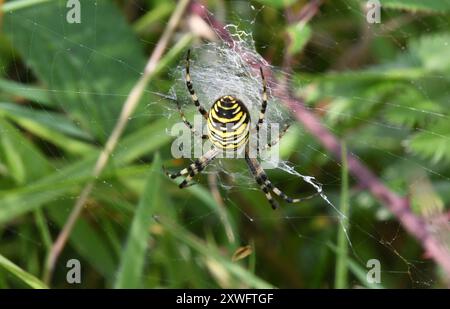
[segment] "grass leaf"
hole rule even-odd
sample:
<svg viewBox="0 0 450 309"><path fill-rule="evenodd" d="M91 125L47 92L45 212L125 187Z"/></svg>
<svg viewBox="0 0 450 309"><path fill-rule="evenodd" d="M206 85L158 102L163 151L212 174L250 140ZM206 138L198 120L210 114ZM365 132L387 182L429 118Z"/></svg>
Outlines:
<svg viewBox="0 0 450 309"><path fill-rule="evenodd" d="M10 96L19 97L30 100L34 102L39 103L46 106L51 106L53 105L49 95L46 89L35 87L31 87L27 84L23 84L8 80L0 79L0 90L10 95Z"/></svg>
<svg viewBox="0 0 450 309"><path fill-rule="evenodd" d="M385 8L406 10L416 12L422 12L441 13L450 11L450 0L425 0L427 1L421 0L383 0L379 2L381 2L381 6Z"/></svg>
<svg viewBox="0 0 450 309"><path fill-rule="evenodd" d="M340 209L344 217L342 218L339 226L337 242L337 256L335 276L335 288L341 288L339 289L347 288L347 279L348 275L347 269L348 261L348 241L347 237L349 222L348 224L349 216L349 195L348 172L347 153L347 149L344 141L341 145L342 149L341 151L342 165L341 170L342 179L341 190Z"/></svg>
<svg viewBox="0 0 450 309"><path fill-rule="evenodd" d="M115 288L136 288L140 287L144 265L146 255L150 224L152 221L152 213L155 209L160 188L160 175L162 168L160 158L158 154L156 154L150 171L148 175L146 185L142 196L134 215L125 249L123 253L121 263L115 284Z"/></svg>
<svg viewBox="0 0 450 309"><path fill-rule="evenodd" d="M30 287L36 289L44 289L48 288L44 283L37 278L31 274L25 271L21 268L0 254L0 267L4 268L6 270L14 276Z"/></svg>

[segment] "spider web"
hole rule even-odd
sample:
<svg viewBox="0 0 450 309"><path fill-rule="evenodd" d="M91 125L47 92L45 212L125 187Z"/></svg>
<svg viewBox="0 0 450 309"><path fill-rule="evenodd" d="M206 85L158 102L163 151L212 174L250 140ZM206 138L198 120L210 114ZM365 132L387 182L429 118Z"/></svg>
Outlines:
<svg viewBox="0 0 450 309"><path fill-rule="evenodd" d="M283 206L277 211L250 211L236 198L241 193L255 192L263 196L245 166L239 167L226 160L218 160L207 169L206 174L218 174L221 197L230 212L244 220L249 229L261 230L266 226L279 225L299 237L297 244L285 243L283 239L277 239L279 246L275 246L275 256L289 253L299 255L308 265L294 265L306 273L306 268L315 264L316 256L308 256L309 249L320 248L329 252L331 236L324 236L324 226L335 225L344 231L354 259L363 270L369 258L379 258L382 266L382 282L384 286L390 287L390 278L407 277L411 287L433 287L436 283L436 276L431 270L431 263L422 258L403 256L401 245L406 237L400 225L387 222L392 218L387 211L376 203L367 191L355 189L352 199L351 218L345 218L339 210L339 190L341 183L339 172L341 164L333 158L299 126L295 124L280 142L281 153L289 153L293 161L283 160L277 162L273 172L278 176L272 180L283 190L283 184L306 182L313 193L320 192L319 196L306 204ZM258 71L253 69L239 52L222 43L197 44L192 50L191 74L195 90L206 109L222 94L233 94L242 99L249 108L253 119L257 119L261 101L261 80ZM152 96L152 101L130 119L131 125L150 116L172 118L179 117L174 100L179 100L187 111L194 115L190 98L184 84L184 66L181 58L179 64L172 72L173 86L169 92L164 92L153 86L147 93ZM256 50L252 32L255 22L265 10L277 15L281 12L264 6L237 1L235 5L254 15L253 19L247 20L235 11L230 12L233 20L227 27L233 34L235 40L246 53L277 75L295 82L296 77L268 64ZM403 163L397 170L389 171L380 176L384 182L389 182L395 174L411 168L417 169L425 175L431 175L442 182L443 189L448 187L448 169L442 171L424 160L392 152L375 144L366 142L363 138L353 138L350 143L351 154L365 162L366 150ZM184 215L183 225L188 228L199 224L211 226L215 229L223 229L217 211L203 208L191 212L189 208L194 202L184 195L177 204L176 212ZM292 123L292 118L270 88L268 108L266 118L268 123ZM78 48L91 51L93 55L113 64L120 64L124 69L138 77L142 69L134 63L129 63L117 58L106 56L94 45L79 45ZM406 128L389 124L379 119L371 119L368 125L376 129L381 128L392 134L394 140L400 144L404 139L399 133L409 133ZM37 235L30 233L19 226L5 228L32 247L42 247L42 242ZM91 219L98 223L105 221L105 217L121 226L125 235L129 226L97 209L95 203L86 209ZM434 119L448 117L447 112L439 113L425 109L418 109L412 105L391 103L393 106ZM341 43L327 33L315 33L317 46L322 44L323 50L332 50ZM60 164L71 164L71 158L56 150L54 145L45 144L41 147L61 160L54 167L57 171ZM358 116L335 110L331 111L318 105L310 105L309 108L318 114L324 113L358 120ZM123 201L129 199L121 184L115 181L105 180L98 186L110 187ZM185 247L164 259L181 263L192 256ZM54 204L65 204L68 212L78 196L67 195L53 200ZM309 156L314 156L319 161L330 161L326 167L311 167L297 159L303 159L310 162ZM98 93L103 96L126 98L128 92L113 89ZM43 32L49 36L59 36L53 30L47 29L37 20L33 20L34 30ZM405 50L405 44L389 33L384 35L400 50ZM314 96L314 91L304 81L297 93ZM297 69L306 72L311 71L313 67L307 56ZM326 55L313 50L306 51L311 59L320 59L326 62ZM344 14L341 7L330 4L330 8L321 14ZM368 104L372 103L363 97L343 96L334 99L349 99ZM366 255L365 250L367 243L376 245L377 252ZM249 240L243 233L235 236L238 242L246 244ZM360 12L352 1L345 1L348 10ZM337 135L340 133L332 123L324 122L328 129ZM361 217L369 209L378 222ZM280 247L293 245L301 251L287 252ZM448 226L446 221L442 227L438 224L430 224L439 233ZM282 287L296 286L294 281L274 283ZM29 53L32 53L38 41L34 41L31 32ZM279 33L267 25L267 35L274 37ZM31 70L27 69L28 74L21 82L26 83L33 79ZM294 144L290 146L285 143L299 138L303 139L301 145ZM421 86L420 81L413 81L424 96L429 95ZM49 94L67 91L64 89L43 89ZM18 72L21 68L21 61L14 58L13 63ZM440 26L443 30L448 28L448 21L443 18ZM406 30L401 30L402 39L407 40L410 35ZM145 13L145 8L133 0L133 5ZM204 287L216 287L214 283L204 280ZM351 37L351 40L364 39L368 34ZM269 50L271 46L257 46L263 52ZM119 210L129 219L133 215L123 210ZM85 60L86 68L92 62L94 58ZM424 29L429 25L425 18L422 22ZM56 66L59 55L55 54L53 58ZM145 159L139 159L141 165L149 162ZM436 78L442 79L446 76L437 73ZM48 224L54 228L55 224L49 219ZM270 208L268 204L255 206ZM263 249L255 247L256 254ZM34 91L35 87L23 87ZM110 118L111 123L115 122L116 118ZM440 132L430 131L437 136ZM97 120L93 116L92 125ZM103 130L106 137L109 131ZM420 187L423 183L416 180ZM59 37L64 42L67 38Z"/></svg>
<svg viewBox="0 0 450 309"><path fill-rule="evenodd" d="M233 24L229 24L224 27L230 32L233 39L233 47L226 43L211 43L202 45L193 49L190 54L197 54L197 61L191 61L190 72L194 88L201 104L208 110L221 95L231 95L241 99L249 110L253 124L257 122L261 108L262 84L260 73L256 68L261 67L265 70L273 70L278 78L289 79L289 75L280 69L267 63L255 48L255 43L251 33L240 30L238 26ZM283 97L273 95L274 82L267 89L270 98L265 116L265 123L261 129L261 136L268 136L268 141L274 140L278 137L268 133L271 124L278 124L280 128L293 122L292 116L283 106L281 101ZM329 199L323 191L322 185L312 176L302 175L287 161L279 160L277 155L277 162L266 154L262 153L260 158L265 165L288 173L299 178L311 186L322 199L333 208L336 213L344 219L346 218ZM183 109L192 109L191 99L186 90L184 73L185 63L178 67L173 75L176 82L171 92L173 101L183 102ZM236 180L235 173L230 173L225 164L219 163L209 169L214 175L218 171ZM245 176L245 171L238 174L239 179L238 183L244 183L248 185L255 180L251 175ZM193 145L201 145L201 133L193 136L198 141ZM230 190L230 183L221 182L220 184ZM205 125L196 128L205 134ZM279 151L278 147L268 151ZM177 114L177 111L171 110L171 112ZM264 141L259 142L264 146Z"/></svg>

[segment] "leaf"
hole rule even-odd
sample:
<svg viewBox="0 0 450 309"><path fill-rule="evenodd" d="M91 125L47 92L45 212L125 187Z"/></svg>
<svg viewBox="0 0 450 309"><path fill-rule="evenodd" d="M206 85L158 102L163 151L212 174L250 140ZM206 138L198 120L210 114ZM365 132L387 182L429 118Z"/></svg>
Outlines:
<svg viewBox="0 0 450 309"><path fill-rule="evenodd" d="M375 289L382 289L384 288L382 284L372 283L368 282L367 277L367 270L362 267L350 257L348 257L345 262L346 262L348 268L352 273L359 281L362 285L368 288ZM339 250L334 244L328 243L328 247L334 252L339 255Z"/></svg>
<svg viewBox="0 0 450 309"><path fill-rule="evenodd" d="M42 88L34 87L28 84L23 84L8 80L0 79L0 90L10 95L19 97L27 99L40 104L48 106L52 106L52 103L48 94L47 90Z"/></svg>
<svg viewBox="0 0 450 309"><path fill-rule="evenodd" d="M438 115L443 115L445 111L439 103L430 99L429 96L425 96L419 89L412 87L400 87L397 95L393 96L390 102L388 102L384 111L385 117L392 123L412 128L416 126L416 125L425 126Z"/></svg>
<svg viewBox="0 0 450 309"><path fill-rule="evenodd" d="M437 34L427 35L411 41L409 45L409 52L412 57L416 57L420 62L420 65L428 71L435 72L450 72L450 57L448 56L450 52L450 33L439 33Z"/></svg>
<svg viewBox="0 0 450 309"><path fill-rule="evenodd" d="M232 256L232 261L235 262L245 258L252 254L253 250L251 246L250 245L246 245L246 246L239 247L234 253Z"/></svg>
<svg viewBox="0 0 450 309"><path fill-rule="evenodd" d="M359 281L362 285L368 288L373 289L384 289L384 286L380 283L372 283L367 280L367 270L362 267L356 262L352 259L350 257L347 261L349 270L353 273L353 274Z"/></svg>
<svg viewBox="0 0 450 309"><path fill-rule="evenodd" d="M16 183L24 183L26 179L26 171L24 165L13 144L13 140L8 135L8 131L4 129L0 122L0 131L2 135L1 142L0 146L4 157L4 160L8 168L8 173L10 177L14 179Z"/></svg>
<svg viewBox="0 0 450 309"><path fill-rule="evenodd" d="M255 0L258 2L264 5L271 6L277 8L283 8L291 5L295 3L297 1L295 0Z"/></svg>
<svg viewBox="0 0 450 309"><path fill-rule="evenodd" d="M441 161L450 162L450 123L447 118L446 120L437 121L427 129L413 135L407 144L409 150L417 154L422 157L430 159L433 163L437 163Z"/></svg>
<svg viewBox="0 0 450 309"><path fill-rule="evenodd" d="M442 13L450 11L450 0L425 0L427 1L421 0L381 0L381 8L397 9L408 10L408 11L419 12L417 11L436 13Z"/></svg>
<svg viewBox="0 0 450 309"><path fill-rule="evenodd" d="M76 126L67 118L60 114L48 111L39 110L15 104L10 103L0 102L0 115L7 115L13 119L24 119L31 120L63 134L83 139L91 139L92 137L88 134Z"/></svg>
<svg viewBox="0 0 450 309"><path fill-rule="evenodd" d="M3 21L4 31L27 65L51 93L51 97L63 110L68 112L71 119L79 121L82 127L98 139L103 140L108 136L120 112L123 102L129 91L141 75L145 62L140 45L122 15L111 1L102 1L80 0L82 22L71 24L66 21L67 1L57 0L11 12L5 12ZM131 123L130 127L140 127L145 119L138 118ZM135 113L142 112L144 107L140 106Z"/></svg>
<svg viewBox="0 0 450 309"><path fill-rule="evenodd" d="M16 0L14 1L7 1L9 2L3 4L0 8L3 12L11 12L13 11L22 9L39 4L50 1L54 1L52 0Z"/></svg>
<svg viewBox="0 0 450 309"><path fill-rule="evenodd" d="M408 79L412 79L422 77L428 73L442 72L447 73L450 71L450 61L448 54L450 51L450 34L446 32L442 33L437 33L426 35L413 39L408 42L408 48L407 52L399 53L397 57L394 61L387 62L382 65L374 66L370 71L377 72L382 72L385 76L400 75L395 72L404 72L403 76Z"/></svg>
<svg viewBox="0 0 450 309"><path fill-rule="evenodd" d="M5 269L14 276L30 287L36 289L47 289L48 287L41 281L37 278L31 274L25 271L9 260L2 255L0 253L0 267L4 268Z"/></svg>
<svg viewBox="0 0 450 309"><path fill-rule="evenodd" d="M156 154L150 171L147 178L145 189L138 205L133 219L125 248L121 259L121 263L115 284L115 288L140 288L146 254L149 234L149 230L152 220L152 214L155 210L157 204L157 200L160 188L160 175L162 168L159 155Z"/></svg>
<svg viewBox="0 0 450 309"><path fill-rule="evenodd" d="M54 144L69 153L76 154L80 154L84 156L92 151L95 147L88 143L78 140L79 138L87 140L92 140L91 136L76 126L67 118L60 114L48 111L40 110L36 110L32 108L26 107L20 105L0 102L0 116L5 115L22 127L37 136Z"/></svg>
<svg viewBox="0 0 450 309"><path fill-rule="evenodd" d="M311 37L312 33L311 28L306 24L302 22L289 26L287 29L288 34L290 39L288 47L288 52L292 55L302 51L305 46Z"/></svg>
<svg viewBox="0 0 450 309"><path fill-rule="evenodd" d="M0 157L2 153L9 171L9 176L15 180L19 184L23 184L40 178L52 171L52 168L44 155L27 139L13 126L7 121L0 117Z"/></svg>

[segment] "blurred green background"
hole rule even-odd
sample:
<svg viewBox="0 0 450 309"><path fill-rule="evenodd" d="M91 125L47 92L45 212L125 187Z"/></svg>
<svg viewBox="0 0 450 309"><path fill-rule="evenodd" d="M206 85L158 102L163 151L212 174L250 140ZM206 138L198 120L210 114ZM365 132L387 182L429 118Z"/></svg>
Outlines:
<svg viewBox="0 0 450 309"><path fill-rule="evenodd" d="M162 98L174 84L173 75L189 47L202 45L207 41L196 36L185 14L163 57L106 168L99 179L57 263L50 287L67 288L143 287L148 288L239 288L243 287L318 288L348 287L389 288L432 288L445 286L445 276L416 241L406 233L392 215L351 177L346 181L347 170L298 123L294 123L280 145L283 158L290 161L300 173L313 176L323 184L326 194L337 207L348 205L349 221L339 219L338 213L318 197L298 205L285 205L274 212L256 186L220 175L219 186L214 185L214 177L199 176L198 184L182 191L162 173L162 164L174 171L184 167L190 160L172 160L170 149L173 138L166 132L178 119L173 101ZM68 24L66 1L20 0L1 1L0 36L0 287L46 287L42 280L46 258L84 185L89 179L97 157L112 130L129 91L138 80L176 5L176 1L157 0L109 1L81 1L81 24ZM450 1L382 0L380 24L367 24L363 0L324 1L316 15L305 25L296 24L290 18L301 11L307 1L262 0L256 1L201 1L224 24L234 24L254 37L256 50L272 64L281 67L289 60L293 94L305 97L308 106L332 132L344 140L348 149L374 171L389 188L411 198L413 210L418 216L444 216L446 224L434 226L438 235L448 236L450 157ZM270 170L269 175L275 184L292 196L304 196L312 190L298 178L278 170ZM81 264L81 284L68 284L66 261L77 258ZM377 258L381 264L381 284L366 281L366 262ZM243 161L226 162L229 173L248 173ZM247 255L236 261L233 256L240 247ZM343 234L342 224L348 224L348 234Z"/></svg>

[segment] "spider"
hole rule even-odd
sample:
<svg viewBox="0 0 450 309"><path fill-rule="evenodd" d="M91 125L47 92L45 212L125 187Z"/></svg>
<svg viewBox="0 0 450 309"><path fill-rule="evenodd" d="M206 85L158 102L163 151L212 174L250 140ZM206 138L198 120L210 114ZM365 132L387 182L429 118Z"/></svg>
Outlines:
<svg viewBox="0 0 450 309"><path fill-rule="evenodd" d="M208 139L214 147L187 167L173 174L166 171L167 176L173 179L183 176L186 178L178 185L181 189L189 186L194 176L203 171L206 167L217 155L221 151L235 151L244 148L246 162L257 183L273 209L278 208L278 203L272 196L271 191L284 200L289 203L297 203L309 198L292 198L288 196L278 188L272 184L259 162L256 158L251 158L249 154L249 142L251 118L248 110L244 103L233 95L226 95L219 97L208 111L201 105L194 90L190 74L190 50L188 50L186 58L185 73L185 80L187 88L194 104L197 108L199 113L206 119L207 125L207 135L202 135L202 139ZM258 121L256 125L257 143L257 155L260 151L259 142L259 132L262 125L264 123L267 106L267 85L262 68L260 66L260 71L262 82L262 103ZM193 126L186 118L182 110L179 102L177 100L177 107L183 122L190 129L193 134L197 133ZM279 141L290 126L286 125L281 132L276 140L266 145L266 148L270 148Z"/></svg>

